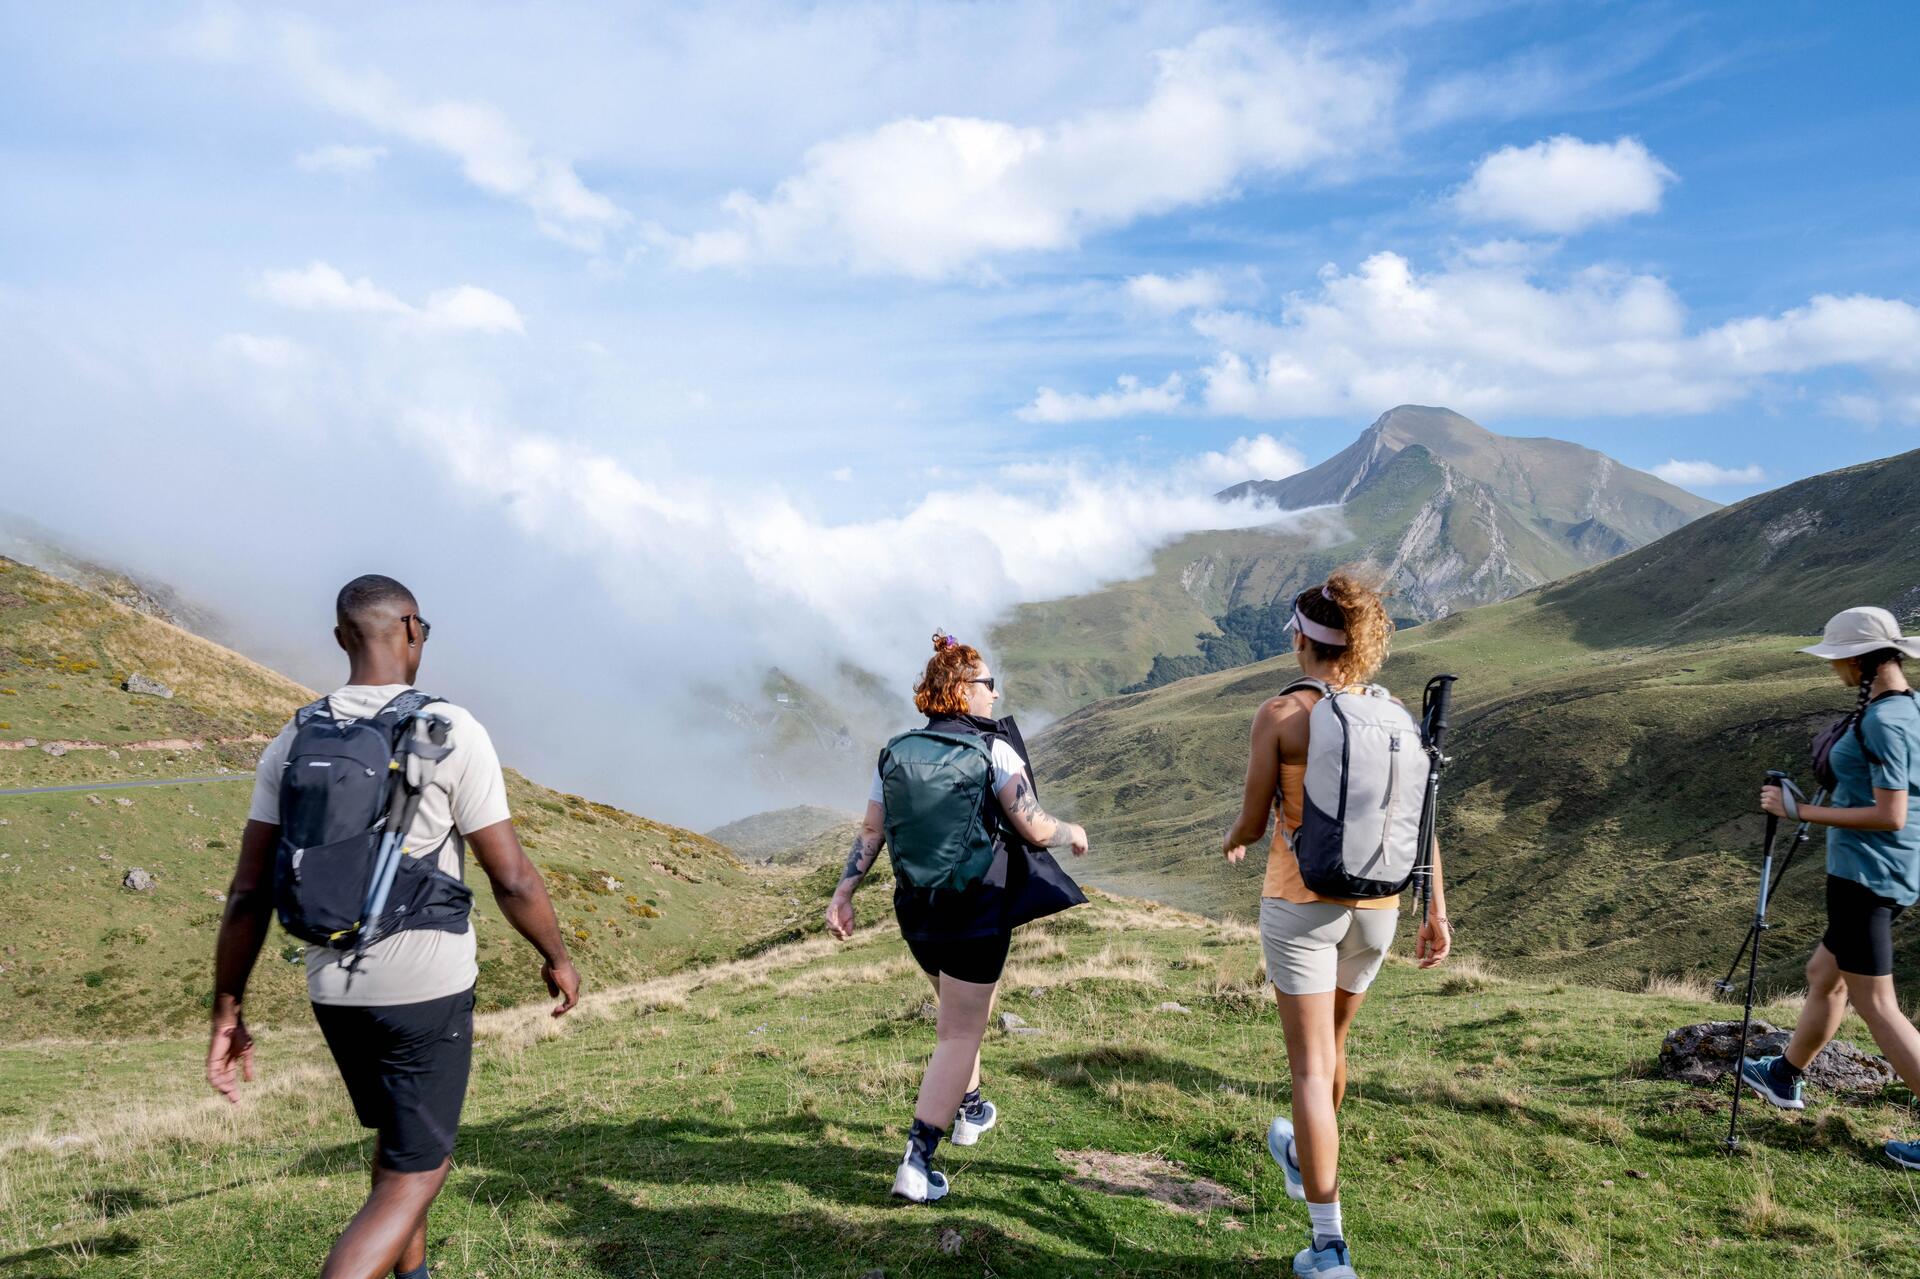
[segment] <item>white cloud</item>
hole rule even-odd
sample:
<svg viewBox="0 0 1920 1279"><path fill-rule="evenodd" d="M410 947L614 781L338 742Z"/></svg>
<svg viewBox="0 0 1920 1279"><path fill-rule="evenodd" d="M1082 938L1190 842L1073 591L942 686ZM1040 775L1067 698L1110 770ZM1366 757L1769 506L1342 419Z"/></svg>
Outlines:
<svg viewBox="0 0 1920 1279"><path fill-rule="evenodd" d="M296 157L296 166L304 172L332 174L338 176L356 176L368 172L389 154L387 147L374 145L329 144L303 153Z"/></svg>
<svg viewBox="0 0 1920 1279"><path fill-rule="evenodd" d="M326 262L316 261L301 269L263 272L255 288L261 297L297 310L326 311L389 318L423 330L445 330L489 333L525 331L522 317L510 301L486 289L468 285L435 291L419 307L408 303L364 277L352 281Z"/></svg>
<svg viewBox="0 0 1920 1279"><path fill-rule="evenodd" d="M1483 157L1469 181L1451 195L1452 207L1463 216L1478 221L1506 223L1533 231L1558 234L1574 233L1597 223L1658 210L1664 189L1677 176L1637 139L1625 136L1611 143L1590 143L1565 134L1523 148L1508 146Z"/></svg>
<svg viewBox="0 0 1920 1279"><path fill-rule="evenodd" d="M439 151L457 160L468 182L493 195L518 201L531 209L542 232L584 251L600 251L607 234L628 222L628 215L610 198L589 188L567 158L535 146L495 105L471 99L417 97L377 70L348 68L333 59L319 34L299 21L255 20L236 10L226 10L178 34L176 46L201 58L230 62L251 60L267 63L291 79L300 91L323 107L385 135ZM301 158L322 167L371 162L364 155L350 158L344 153L378 151L383 148L324 147Z"/></svg>
<svg viewBox="0 0 1920 1279"><path fill-rule="evenodd" d="M1190 460L1186 468L1189 473L1208 482L1224 486L1250 480L1271 480L1284 478L1306 469L1306 460L1298 451L1266 434L1238 438L1223 451L1206 452Z"/></svg>
<svg viewBox="0 0 1920 1279"><path fill-rule="evenodd" d="M751 493L717 488L695 477L636 471L610 454L550 436L518 432L473 412L418 411L405 415L403 433L477 505L499 512L540 547L590 561L643 628L698 614L702 632L750 655L780 653L783 667L809 653L885 671L914 670L934 620L963 634L984 634L995 619L1016 603L1068 595L1144 572L1154 549L1189 530L1269 524L1275 512L1245 503L1225 504L1208 496L1208 468L1167 468L1153 477L1129 471L1087 474L1069 466L1037 487L1013 491L1004 486L933 490L898 516L827 524L774 487ZM1267 440L1238 442L1233 448L1249 459L1283 457L1285 449ZM929 573L928 564L965 564L965 573Z"/></svg>
<svg viewBox="0 0 1920 1279"><path fill-rule="evenodd" d="M656 231L684 267L741 266L757 261L822 259L847 263L855 270L935 278L953 275L1001 254L1070 247L1089 231L1229 195L1243 180L1294 173L1382 141L1399 80L1394 69L1257 30L1220 28L1158 55L1157 79L1146 100L1135 106L1090 112L1038 127L962 115L901 119L818 144L807 152L802 167L764 198L738 191L724 202L728 223L683 239Z"/></svg>
<svg viewBox="0 0 1920 1279"><path fill-rule="evenodd" d="M1165 314L1217 306L1226 299L1227 293L1224 283L1217 272L1197 269L1180 276L1171 278L1151 273L1128 278L1125 285L1127 296L1134 302L1150 310Z"/></svg>
<svg viewBox="0 0 1920 1279"><path fill-rule="evenodd" d="M1117 389L1096 394L1060 393L1049 387L1040 387L1033 402L1017 411L1017 416L1026 421L1052 423L1103 420L1147 414L1175 413L1185 405L1185 380L1175 372L1157 386L1142 384L1135 376L1123 375L1117 379Z"/></svg>
<svg viewBox="0 0 1920 1279"><path fill-rule="evenodd" d="M1890 416L1907 416L1920 386L1920 308L1892 298L1823 296L1778 315L1737 319L1706 330L1691 331L1685 305L1664 280L1598 266L1546 283L1528 266L1481 266L1466 260L1430 273L1417 272L1401 255L1383 251L1351 272L1325 267L1317 291L1289 295L1276 320L1238 311L1202 312L1192 326L1217 344L1218 353L1203 375L1202 402L1213 413L1258 418L1370 414L1397 403L1441 404L1475 415L1605 416L1709 412L1762 392L1777 378L1825 370L1850 370L1873 379ZM1100 398L1054 392L1049 403L1074 407Z"/></svg>
<svg viewBox="0 0 1920 1279"><path fill-rule="evenodd" d="M293 367L305 361L306 353L297 343L278 335L258 335L246 333L234 333L223 336L215 342L215 349L222 354L232 356L264 368L283 369Z"/></svg>
<svg viewBox="0 0 1920 1279"><path fill-rule="evenodd" d="M1685 487L1713 487L1753 485L1763 482L1766 478L1763 470L1757 463L1735 468L1727 468L1708 461L1670 459L1649 469L1652 474L1669 483Z"/></svg>

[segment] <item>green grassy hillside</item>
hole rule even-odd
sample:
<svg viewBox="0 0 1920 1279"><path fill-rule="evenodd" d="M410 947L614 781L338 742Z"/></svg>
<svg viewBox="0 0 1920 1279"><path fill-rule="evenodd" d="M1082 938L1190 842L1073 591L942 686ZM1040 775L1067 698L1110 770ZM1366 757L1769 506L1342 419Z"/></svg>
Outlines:
<svg viewBox="0 0 1920 1279"><path fill-rule="evenodd" d="M1461 675L1443 814L1453 921L1480 952L1540 971L1629 986L1651 973L1714 969L1735 946L1749 918L1759 831L1754 799L1763 770L1780 766L1807 778L1806 742L1818 726L1848 709L1852 696L1820 662L1794 653L1834 610L1874 602L1909 617L1920 600L1920 555L1909 533L1920 488L1920 454L1908 454L1797 483L1709 516L1641 550L1519 598L1402 632L1382 680L1410 699L1439 670ZM1035 760L1055 802L1089 825L1096 849L1087 871L1095 883L1192 907L1250 917L1258 902L1260 859L1229 869L1218 856L1218 839L1237 810L1251 714L1292 675L1289 657L1096 704L1053 727L1035 743ZM1818 838L1780 897L1767 947L1769 980L1790 987L1824 923ZM1920 933L1896 932L1901 973L1920 973Z"/></svg>
<svg viewBox="0 0 1920 1279"><path fill-rule="evenodd" d="M430 1259L442 1279L573 1279L711 1275L1133 1276L1285 1273L1307 1223L1263 1149L1266 1123L1289 1102L1279 1031L1250 932L1135 903L1102 901L1021 933L1000 1001L1037 1033L989 1037L983 1069L1003 1122L976 1147L940 1153L955 1193L934 1207L896 1207L886 1195L933 1032L924 980L884 922L844 946L821 938L591 996L575 1016L555 1024L538 1005L482 1017L473 1083L450 1179L429 1220ZM1876 1161L1879 1141L1914 1124L1904 1092L1863 1107L1815 1101L1804 1116L1749 1112L1744 1153L1722 1156L1726 1095L1659 1080L1653 1063L1664 1031L1712 1011L1688 1000L1489 978L1469 966L1426 973L1390 962L1352 1036L1353 1069L1343 1121L1343 1202L1362 1275L1512 1278L1670 1274L1715 1279L1843 1279L1914 1274L1915 1180ZM0 1048L0 1275L159 1279L306 1275L364 1194L367 1142L310 1026L299 1018L257 1027L261 1073L238 1112L211 1098L199 1078L199 1038L156 1039L97 1055L70 1043Z"/></svg>
<svg viewBox="0 0 1920 1279"><path fill-rule="evenodd" d="M1381 416L1351 447L1311 470L1282 481L1252 482L1226 490L1222 497L1255 497L1281 508L1328 507L1268 529L1194 533L1159 552L1151 575L1074 598L1022 606L992 635L996 657L1008 677L1010 705L1061 714L1140 682L1190 675L1193 662L1154 662L1198 654L1197 635L1214 633L1217 619L1236 607L1261 607L1295 593L1341 564L1367 561L1380 567L1391 582L1395 615L1418 621L1501 600L1634 548L1716 508L1713 504L1594 452L1555 440L1503 438L1448 410L1401 406Z"/></svg>
<svg viewBox="0 0 1920 1279"><path fill-rule="evenodd" d="M0 1038L149 1034L198 1022L208 997L213 942L250 794L251 768L265 742L312 693L226 649L13 561L0 559L0 790L58 786L96 788L0 799ZM761 935L788 927L797 908L708 838L539 786L509 771L509 797L523 841L544 872L588 982L628 980L727 955ZM532 954L504 922L475 872L483 1002L496 1007L534 996L538 984ZM249 998L269 1018L297 1010L305 994L296 944L274 930ZM126 693L120 683L132 671L160 679L175 691L171 700ZM115 782L193 776L224 777L204 784L116 789ZM135 866L155 877L153 890L138 893L121 885Z"/></svg>
<svg viewBox="0 0 1920 1279"><path fill-rule="evenodd" d="M849 812L816 806L804 805L751 815L707 832L707 837L723 845L747 862L791 862L797 852L825 835L839 831L858 820Z"/></svg>

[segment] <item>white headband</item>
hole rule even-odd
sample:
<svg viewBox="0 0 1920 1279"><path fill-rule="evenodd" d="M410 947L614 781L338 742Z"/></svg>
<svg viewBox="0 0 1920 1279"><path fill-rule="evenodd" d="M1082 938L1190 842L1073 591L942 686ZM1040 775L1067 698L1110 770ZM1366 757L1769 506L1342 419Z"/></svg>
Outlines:
<svg viewBox="0 0 1920 1279"><path fill-rule="evenodd" d="M1291 625L1311 639L1330 646L1344 647L1349 643L1346 630L1333 628L1317 622L1305 616L1295 603Z"/></svg>

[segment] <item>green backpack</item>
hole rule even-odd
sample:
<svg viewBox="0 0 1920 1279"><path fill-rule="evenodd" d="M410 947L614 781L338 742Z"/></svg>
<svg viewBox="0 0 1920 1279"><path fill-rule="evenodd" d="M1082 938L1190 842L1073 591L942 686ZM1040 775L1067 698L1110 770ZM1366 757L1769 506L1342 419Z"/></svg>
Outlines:
<svg viewBox="0 0 1920 1279"><path fill-rule="evenodd" d="M923 729L899 734L888 743L880 758L886 840L897 877L917 889L966 890L987 874L997 852L987 810L994 778L989 750L980 736Z"/></svg>

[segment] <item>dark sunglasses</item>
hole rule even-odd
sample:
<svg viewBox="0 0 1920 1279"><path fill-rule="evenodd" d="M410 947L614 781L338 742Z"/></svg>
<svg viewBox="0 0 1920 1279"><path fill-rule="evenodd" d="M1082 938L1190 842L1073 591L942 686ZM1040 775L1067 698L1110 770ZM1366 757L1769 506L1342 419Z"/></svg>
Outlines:
<svg viewBox="0 0 1920 1279"><path fill-rule="evenodd" d="M403 615L402 621L408 624L408 634L409 642L412 642L412 633L411 624L417 622L420 628L420 642L424 643L430 634L432 624L418 614Z"/></svg>
<svg viewBox="0 0 1920 1279"><path fill-rule="evenodd" d="M984 685L989 691L995 691L995 677L986 677L984 678L969 679L968 683Z"/></svg>

